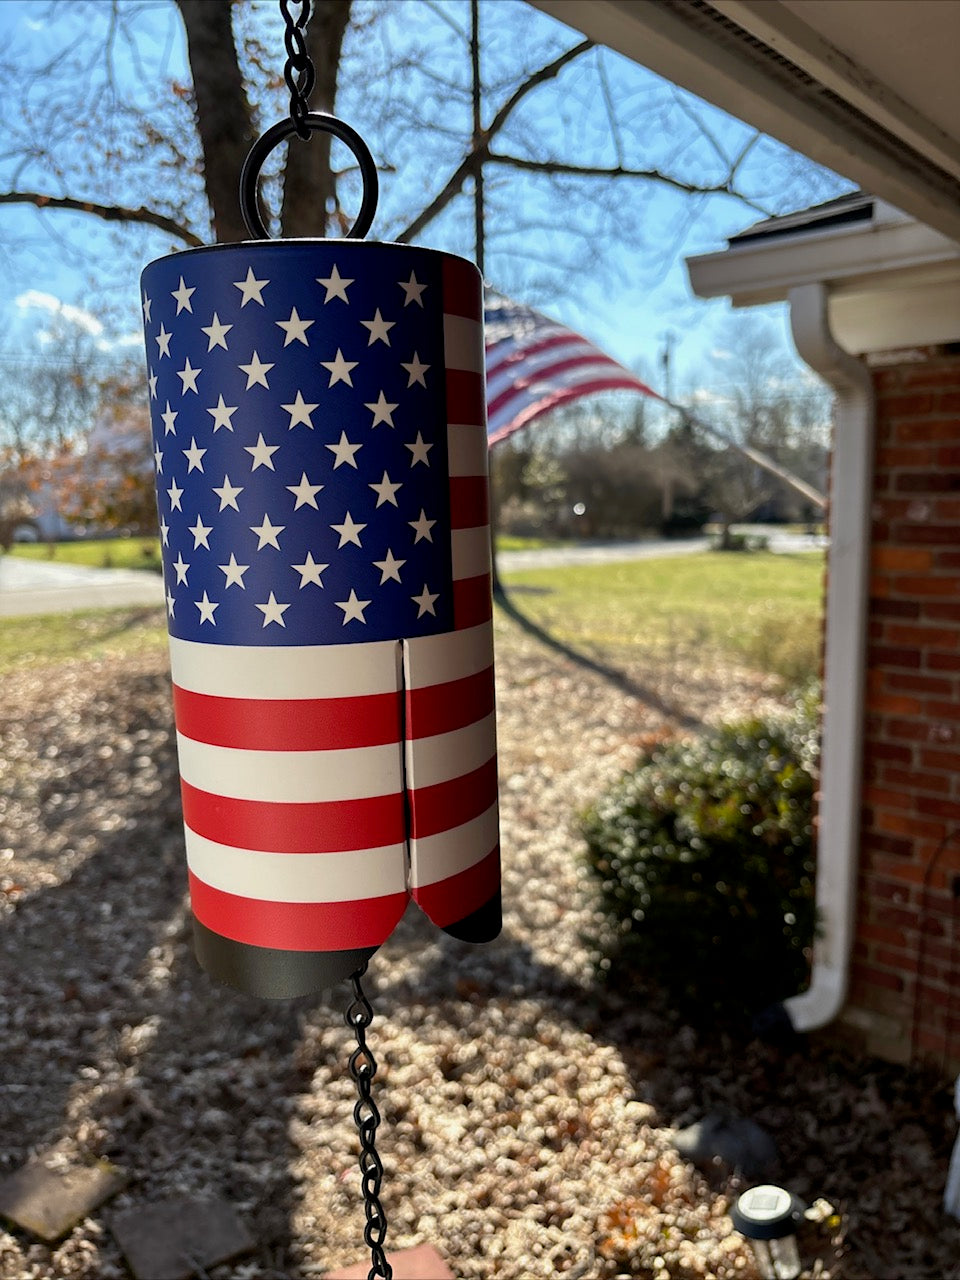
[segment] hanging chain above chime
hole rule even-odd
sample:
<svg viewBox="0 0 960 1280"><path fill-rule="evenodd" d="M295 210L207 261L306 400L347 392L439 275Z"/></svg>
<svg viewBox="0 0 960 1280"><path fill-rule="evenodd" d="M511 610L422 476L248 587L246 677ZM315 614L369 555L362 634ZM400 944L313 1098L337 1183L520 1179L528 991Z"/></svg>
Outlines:
<svg viewBox="0 0 960 1280"><path fill-rule="evenodd" d="M354 997L344 1013L345 1024L353 1030L358 1045L349 1058L349 1070L355 1084L358 1097L353 1113L360 1141L359 1162L366 1220L364 1240L371 1252L371 1265L367 1280L392 1280L393 1272L384 1250L388 1222L379 1196L384 1169L376 1145L376 1133L382 1118L370 1092L377 1069L377 1062L366 1040L366 1030L373 1020L373 1010L361 986L361 980L368 967L365 963L350 975ZM301 0L297 16L291 13L290 0L279 0L285 24L284 44L288 55L284 70L284 79L290 91L290 118L299 138L307 141L311 136L309 101L316 79L315 70L307 48L306 33L311 13L311 0Z"/></svg>

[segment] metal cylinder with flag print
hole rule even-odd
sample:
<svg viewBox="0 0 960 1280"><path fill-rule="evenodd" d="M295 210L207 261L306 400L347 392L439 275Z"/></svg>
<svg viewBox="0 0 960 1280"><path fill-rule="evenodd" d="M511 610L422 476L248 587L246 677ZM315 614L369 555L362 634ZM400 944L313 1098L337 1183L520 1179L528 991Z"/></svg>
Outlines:
<svg viewBox="0 0 960 1280"><path fill-rule="evenodd" d="M358 969L389 936L412 897L438 927L463 940L488 941L500 930L499 849L481 279L474 265L450 254L398 244L319 239L254 241L188 250L148 264L141 279L156 478L187 858L198 958L211 975L252 994L285 998L326 988Z"/></svg>

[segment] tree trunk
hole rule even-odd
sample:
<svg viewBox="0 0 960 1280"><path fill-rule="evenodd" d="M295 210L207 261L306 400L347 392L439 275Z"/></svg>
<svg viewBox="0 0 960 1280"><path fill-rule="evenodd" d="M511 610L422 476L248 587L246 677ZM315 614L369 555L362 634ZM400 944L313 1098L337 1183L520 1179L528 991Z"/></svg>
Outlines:
<svg viewBox="0 0 960 1280"><path fill-rule="evenodd" d="M329 211L336 209L336 182L330 165L331 136L323 133L313 133L308 143L291 136L285 169L281 215L282 234L286 237L321 237L326 234ZM333 113L335 104L342 43L350 18L351 0L315 0L307 31L308 50L316 71L316 83L310 104L311 110ZM334 234L343 235L350 223L335 226Z"/></svg>
<svg viewBox="0 0 960 1280"><path fill-rule="evenodd" d="M202 148L206 191L210 204L216 241L222 244L250 238L240 214L238 195L240 171L253 139L252 113L238 62L232 26L232 0L177 0L186 30L189 62L192 74L197 128Z"/></svg>

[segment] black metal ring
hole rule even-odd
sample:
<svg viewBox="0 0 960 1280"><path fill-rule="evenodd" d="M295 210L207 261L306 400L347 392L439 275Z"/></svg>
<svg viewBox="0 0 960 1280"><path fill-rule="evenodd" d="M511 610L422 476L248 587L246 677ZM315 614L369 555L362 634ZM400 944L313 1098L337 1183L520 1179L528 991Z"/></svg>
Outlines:
<svg viewBox="0 0 960 1280"><path fill-rule="evenodd" d="M351 150L359 163L363 184L363 192L360 210L353 226L346 234L346 238L363 238L369 230L375 214L378 197L378 176L373 158L362 137L350 125L326 113L312 112L305 115L303 122L309 130L328 133L344 142ZM262 240L271 238L264 224L259 207L258 184L261 167L267 156L279 143L298 131L297 123L291 119L284 119L271 127L253 144L242 166L239 189L240 210L247 229L252 239Z"/></svg>

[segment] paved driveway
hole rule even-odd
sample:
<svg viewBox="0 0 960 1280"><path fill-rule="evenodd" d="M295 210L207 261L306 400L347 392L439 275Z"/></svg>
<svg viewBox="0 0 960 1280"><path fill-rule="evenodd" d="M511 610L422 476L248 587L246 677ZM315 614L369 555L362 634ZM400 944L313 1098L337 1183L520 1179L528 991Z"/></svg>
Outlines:
<svg viewBox="0 0 960 1280"><path fill-rule="evenodd" d="M69 611L78 609L163 604L164 594L161 575L145 571L100 569L0 555L0 617L8 617Z"/></svg>

